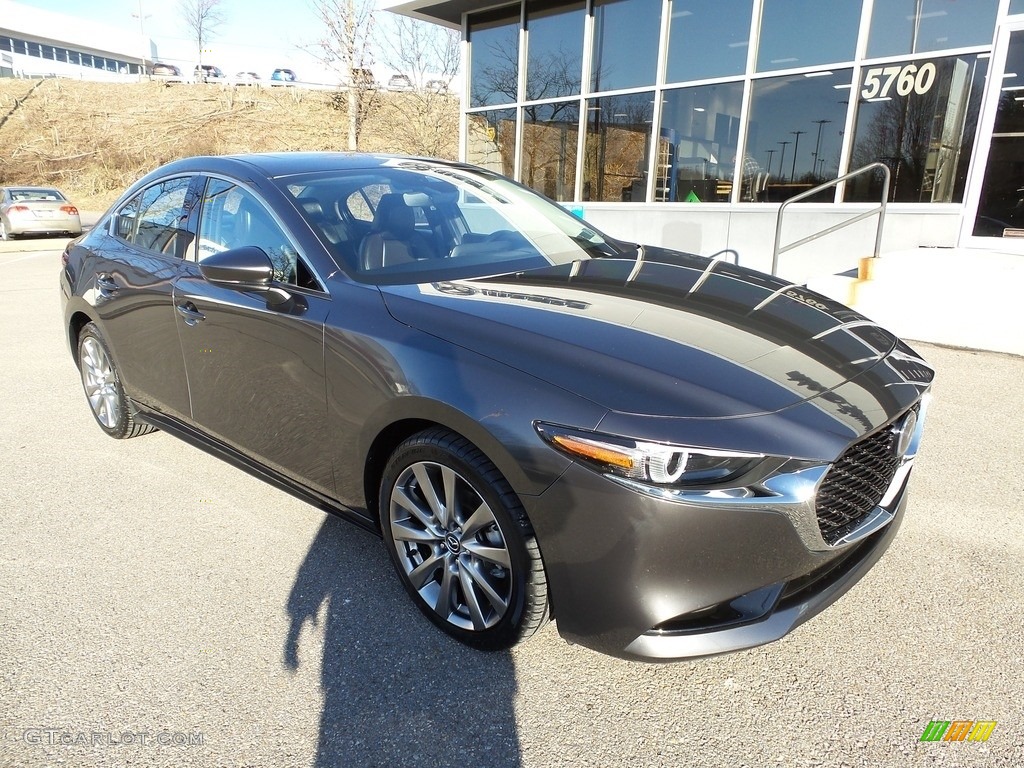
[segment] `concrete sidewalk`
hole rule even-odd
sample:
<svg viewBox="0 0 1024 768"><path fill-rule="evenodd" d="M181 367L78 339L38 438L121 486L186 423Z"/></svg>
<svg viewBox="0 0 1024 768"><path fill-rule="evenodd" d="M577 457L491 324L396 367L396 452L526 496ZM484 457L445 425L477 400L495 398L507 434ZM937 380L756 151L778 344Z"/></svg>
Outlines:
<svg viewBox="0 0 1024 768"><path fill-rule="evenodd" d="M809 287L848 305L904 338L959 347L1024 355L1024 256L976 249L920 248L886 253L877 259L867 259L857 278L836 275L809 280Z"/></svg>

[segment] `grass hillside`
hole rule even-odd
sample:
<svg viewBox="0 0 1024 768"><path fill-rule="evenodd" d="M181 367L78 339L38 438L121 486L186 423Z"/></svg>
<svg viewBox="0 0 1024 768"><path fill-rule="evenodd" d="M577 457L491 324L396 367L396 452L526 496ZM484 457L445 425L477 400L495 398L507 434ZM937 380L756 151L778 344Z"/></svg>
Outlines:
<svg viewBox="0 0 1024 768"><path fill-rule="evenodd" d="M19 184L53 185L63 190L80 208L102 211L133 181L163 163L190 155L293 150L344 150L348 144L344 94L288 88L261 88L208 85L169 85L153 82L110 84L57 79L35 80L0 79L0 185ZM433 94L370 92L358 143L361 151L423 154L451 158L457 157L458 98Z"/></svg>

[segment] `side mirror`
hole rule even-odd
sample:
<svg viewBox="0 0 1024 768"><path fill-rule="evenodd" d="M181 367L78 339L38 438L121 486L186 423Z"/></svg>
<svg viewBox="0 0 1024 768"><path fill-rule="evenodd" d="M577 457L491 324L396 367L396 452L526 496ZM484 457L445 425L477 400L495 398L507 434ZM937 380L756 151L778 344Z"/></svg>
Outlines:
<svg viewBox="0 0 1024 768"><path fill-rule="evenodd" d="M199 271L206 280L229 287L237 287L247 290L267 288L273 279L273 266L267 254L257 246L244 246L208 255L199 264Z"/></svg>
<svg viewBox="0 0 1024 768"><path fill-rule="evenodd" d="M208 256L199 263L199 270L204 279L217 285L242 291L250 291L266 293L268 306L277 307L290 301L292 297L287 291L273 284L274 269L269 257L261 248L254 246L243 246L216 253Z"/></svg>

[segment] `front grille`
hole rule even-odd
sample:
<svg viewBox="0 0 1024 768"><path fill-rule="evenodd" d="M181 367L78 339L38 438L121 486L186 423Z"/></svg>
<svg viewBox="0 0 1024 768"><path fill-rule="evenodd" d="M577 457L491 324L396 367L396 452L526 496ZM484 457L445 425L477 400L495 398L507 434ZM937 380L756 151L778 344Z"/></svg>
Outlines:
<svg viewBox="0 0 1024 768"><path fill-rule="evenodd" d="M816 513L820 530L825 541L831 545L855 528L859 521L878 505L889 486L900 463L900 457L896 455L897 430L890 426L853 445L843 453L826 475L816 497Z"/></svg>

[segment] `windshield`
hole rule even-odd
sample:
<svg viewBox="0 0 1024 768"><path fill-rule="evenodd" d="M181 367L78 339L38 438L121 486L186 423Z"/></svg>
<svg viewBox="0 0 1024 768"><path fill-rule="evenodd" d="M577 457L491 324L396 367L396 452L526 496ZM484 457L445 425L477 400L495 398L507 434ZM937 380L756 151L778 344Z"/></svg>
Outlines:
<svg viewBox="0 0 1024 768"><path fill-rule="evenodd" d="M279 181L326 247L356 280L381 284L416 283L469 278L524 270L621 253L618 245L556 204L505 177L482 170L457 167L421 161L396 159L380 167L287 177Z"/></svg>

